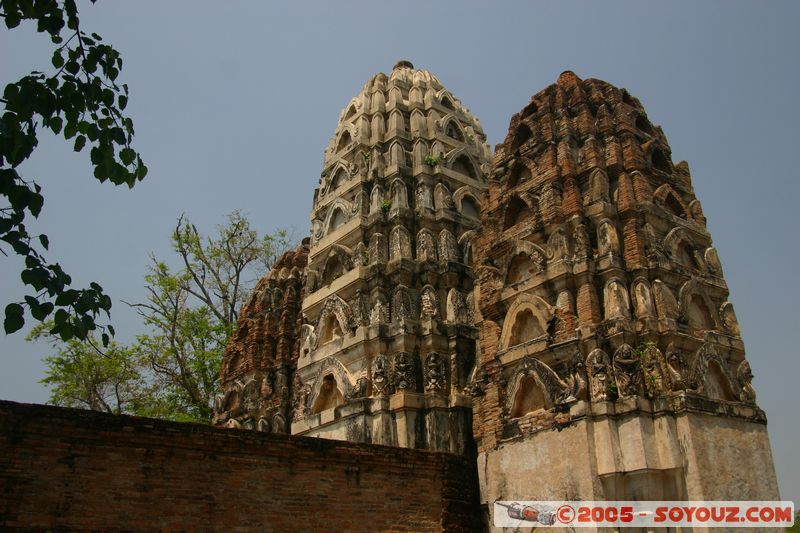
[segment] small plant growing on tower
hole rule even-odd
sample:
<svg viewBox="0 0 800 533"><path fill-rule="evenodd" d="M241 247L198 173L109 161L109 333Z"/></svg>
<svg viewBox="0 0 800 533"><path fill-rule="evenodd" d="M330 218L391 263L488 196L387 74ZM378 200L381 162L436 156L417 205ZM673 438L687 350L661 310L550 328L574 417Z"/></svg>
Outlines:
<svg viewBox="0 0 800 533"><path fill-rule="evenodd" d="M369 166L369 164L371 159L371 155L369 152L363 151L361 153L365 166Z"/></svg>
<svg viewBox="0 0 800 533"><path fill-rule="evenodd" d="M436 156L431 155L427 155L425 158L425 163L432 167L433 167L437 166L440 162L440 158Z"/></svg>
<svg viewBox="0 0 800 533"><path fill-rule="evenodd" d="M610 401L616 401L619 397L619 393L617 385L614 381L610 381L607 386L607 393Z"/></svg>
<svg viewBox="0 0 800 533"><path fill-rule="evenodd" d="M389 212L388 211L390 210L391 206L391 202L387 200L383 200L380 206L381 210L384 214Z"/></svg>

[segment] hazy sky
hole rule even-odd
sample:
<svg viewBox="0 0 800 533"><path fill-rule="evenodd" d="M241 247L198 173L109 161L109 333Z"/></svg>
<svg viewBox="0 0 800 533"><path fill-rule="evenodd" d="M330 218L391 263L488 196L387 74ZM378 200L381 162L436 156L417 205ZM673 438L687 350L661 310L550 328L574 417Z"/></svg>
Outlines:
<svg viewBox="0 0 800 533"><path fill-rule="evenodd" d="M149 176L132 190L99 183L91 177L87 153L72 154L71 144L44 135L34 156L21 170L44 186L45 207L35 228L50 235L51 254L78 283L99 282L114 299L113 318L120 341L127 342L142 330L137 317L120 300L143 301L143 280L149 252L170 260L169 237L176 218L184 212L207 233L233 209L242 209L261 232L291 226L302 236L308 232L313 190L320 175L323 150L336 125L339 112L370 76L404 58L434 73L481 120L492 147L503 139L511 116L566 69L624 87L641 100L651 121L662 126L672 146L674 161L687 160L725 272L754 373L759 405L765 409L783 498L800 500L800 474L797 385L800 374L797 266L799 262L797 209L800 111L797 104L800 2L720 2L433 2L183 2L101 0L96 4L78 2L84 29L99 33L120 51L125 62L121 77L132 89L128 111L136 126L135 144L150 168ZM40 358L49 348L24 342L24 332L0 338L0 399L42 403L48 399ZM52 44L31 27L0 31L0 83L4 85L35 69L48 71ZM0 293L2 305L23 295L17 258L0 258Z"/></svg>

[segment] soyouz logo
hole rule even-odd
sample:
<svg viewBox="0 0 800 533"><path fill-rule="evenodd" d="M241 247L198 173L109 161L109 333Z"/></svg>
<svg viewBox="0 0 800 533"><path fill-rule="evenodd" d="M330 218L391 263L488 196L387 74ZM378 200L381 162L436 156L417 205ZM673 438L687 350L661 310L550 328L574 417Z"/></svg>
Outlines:
<svg viewBox="0 0 800 533"><path fill-rule="evenodd" d="M794 503L790 501L536 501L507 500L495 502L493 520L496 527L662 527L689 527L693 526L712 527L767 527L786 528L792 525L794 518Z"/></svg>

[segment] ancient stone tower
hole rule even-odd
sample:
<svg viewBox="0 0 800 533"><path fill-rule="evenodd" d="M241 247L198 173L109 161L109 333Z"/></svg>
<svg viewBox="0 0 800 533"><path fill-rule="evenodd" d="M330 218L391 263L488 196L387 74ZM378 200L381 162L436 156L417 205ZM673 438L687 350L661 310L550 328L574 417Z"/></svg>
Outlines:
<svg viewBox="0 0 800 533"><path fill-rule="evenodd" d="M472 239L479 224L479 198L485 186L490 154L481 125L432 74L400 60L389 75L375 74L342 111L338 125L325 154L319 187L315 191L311 215L312 233L302 311L305 317L294 385L293 434L460 452L469 440L470 398L463 391L474 364L476 331L472 323Z"/></svg>
<svg viewBox="0 0 800 533"><path fill-rule="evenodd" d="M641 104L628 93L599 80L584 80L567 71L512 118L508 136L496 149L493 164L479 122L429 73L401 60L389 75L376 74L345 108L327 150L311 213L312 235L297 251L287 253L260 284L240 315L238 332L226 350L215 424L344 440L476 454L481 498L490 514L495 500L778 500L778 491L763 411L757 406L750 369L719 260L685 162L674 164L663 130L651 124Z"/></svg>
<svg viewBox="0 0 800 533"><path fill-rule="evenodd" d="M290 384L295 371L299 348L298 338L301 322L300 306L303 294L303 275L308 255L308 238L295 250L286 252L275 264L268 275L259 281L248 301L240 310L236 331L226 347L221 367L220 384L221 395L216 399L214 424L277 433L287 433L291 419L290 406L291 393Z"/></svg>
<svg viewBox="0 0 800 533"><path fill-rule="evenodd" d="M670 500L777 499L778 493L763 412L757 407L750 369L722 270L685 162L672 164L669 144L661 129L650 122L641 104L626 92L599 80L582 80L567 71L512 118L508 136L496 150L479 234L474 243L480 351L472 382L474 427L483 502L501 499Z"/></svg>

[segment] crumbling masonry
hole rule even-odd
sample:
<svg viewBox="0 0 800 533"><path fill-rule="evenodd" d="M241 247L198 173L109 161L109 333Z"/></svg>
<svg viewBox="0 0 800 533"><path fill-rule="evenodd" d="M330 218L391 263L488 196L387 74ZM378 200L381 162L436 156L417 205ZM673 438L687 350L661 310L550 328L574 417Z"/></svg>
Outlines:
<svg viewBox="0 0 800 533"><path fill-rule="evenodd" d="M226 350L216 421L219 425L476 455L484 504L500 499L779 499L763 412L758 408L749 366L721 267L685 162L673 164L665 134L649 120L641 104L623 89L567 71L512 118L508 135L492 156L478 120L430 73L401 60L389 74L374 75L345 108L325 154L320 183L313 196L311 238L279 262L242 311L237 335Z"/></svg>

